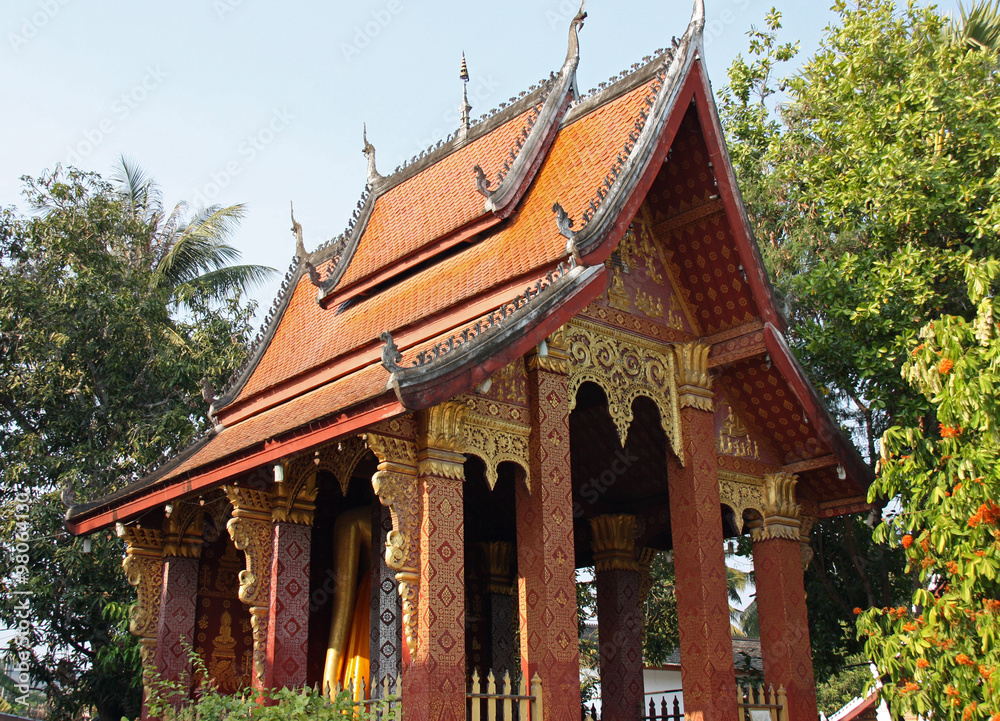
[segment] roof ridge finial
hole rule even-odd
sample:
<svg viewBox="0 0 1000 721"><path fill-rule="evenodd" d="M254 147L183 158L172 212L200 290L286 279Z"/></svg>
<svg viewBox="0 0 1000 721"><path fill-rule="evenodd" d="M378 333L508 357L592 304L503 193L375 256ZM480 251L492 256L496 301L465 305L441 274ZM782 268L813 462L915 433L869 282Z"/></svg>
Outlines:
<svg viewBox="0 0 1000 721"><path fill-rule="evenodd" d="M699 33L704 28L705 22L705 7L704 0L694 0L694 3L690 25L697 25Z"/></svg>
<svg viewBox="0 0 1000 721"><path fill-rule="evenodd" d="M577 13L571 21L569 35L569 45L567 55L566 62L578 62L580 56L578 32L583 27L587 14L585 10L585 4L586 0L582 0L581 5Z"/></svg>
<svg viewBox="0 0 1000 721"><path fill-rule="evenodd" d="M462 98L462 104L460 108L461 119L458 138L463 141L467 135L470 128L470 111L472 107L468 101L467 90L468 83L470 78L464 51L463 50L460 77L463 83Z"/></svg>
<svg viewBox="0 0 1000 721"><path fill-rule="evenodd" d="M383 177L377 172L375 157L375 147L368 141L367 137L366 124L363 124L363 139L364 143L363 152L368 161L367 174L367 181L370 186L374 187Z"/></svg>

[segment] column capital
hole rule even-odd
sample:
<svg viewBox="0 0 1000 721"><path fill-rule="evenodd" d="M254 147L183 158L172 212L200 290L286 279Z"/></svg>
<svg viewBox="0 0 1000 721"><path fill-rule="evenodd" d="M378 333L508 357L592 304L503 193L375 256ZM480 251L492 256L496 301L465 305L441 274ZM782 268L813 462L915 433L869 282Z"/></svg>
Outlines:
<svg viewBox="0 0 1000 721"><path fill-rule="evenodd" d="M270 495L271 516L273 523L285 523L308 526L312 525L316 506L315 502L318 491L316 483L316 467L302 469L295 477L287 478L282 483L275 483Z"/></svg>
<svg viewBox="0 0 1000 721"><path fill-rule="evenodd" d="M231 485L223 488L233 507L232 517L227 524L227 529L237 549L244 552L246 567L239 575L239 599L249 607L253 637L254 684L259 689L263 686L266 669L266 648L270 599L270 575L272 555L272 511L270 494L264 491Z"/></svg>
<svg viewBox="0 0 1000 721"><path fill-rule="evenodd" d="M795 490L798 480L797 475L783 472L764 475L762 506L762 519L751 525L751 535L754 542L774 539L799 540L802 528L801 509L795 498Z"/></svg>
<svg viewBox="0 0 1000 721"><path fill-rule="evenodd" d="M422 411L418 416L417 449L417 461L419 474L460 480L464 479L464 465L465 459L463 453L465 449L464 434L465 418L470 409L466 402L458 401L447 401Z"/></svg>
<svg viewBox="0 0 1000 721"><path fill-rule="evenodd" d="M638 564L635 553L636 517L627 514L597 516L589 519L593 535L592 548L597 572L613 570L623 570L638 571Z"/></svg>
<svg viewBox="0 0 1000 721"><path fill-rule="evenodd" d="M163 532L163 557L199 558L202 550L204 529L204 515L202 507L198 504L179 501L175 501L166 505Z"/></svg>
<svg viewBox="0 0 1000 721"><path fill-rule="evenodd" d="M512 596L514 592L513 573L514 545L509 542L496 541L480 543L488 568L488 589L490 593Z"/></svg>
<svg viewBox="0 0 1000 721"><path fill-rule="evenodd" d="M564 325L555 331L527 355L527 366L529 370L534 371L541 370L561 375L568 375L569 371L570 358L567 348L568 342Z"/></svg>
<svg viewBox="0 0 1000 721"><path fill-rule="evenodd" d="M714 403L713 380L708 369L708 358L710 346L694 342L674 344L679 403L682 408L691 407L712 412Z"/></svg>

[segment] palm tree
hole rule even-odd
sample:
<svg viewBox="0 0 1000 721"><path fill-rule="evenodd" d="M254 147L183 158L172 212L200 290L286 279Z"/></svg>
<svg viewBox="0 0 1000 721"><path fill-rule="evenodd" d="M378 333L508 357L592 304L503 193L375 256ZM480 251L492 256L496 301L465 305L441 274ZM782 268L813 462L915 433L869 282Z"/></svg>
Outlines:
<svg viewBox="0 0 1000 721"><path fill-rule="evenodd" d="M275 269L258 265L230 265L240 258L241 253L228 242L245 214L245 206L241 204L224 207L216 205L200 209L190 216L188 205L183 201L177 204L169 214L165 213L159 186L134 162L123 155L112 179L146 232L130 250L129 263L152 270L152 289L166 291L176 305L188 305L197 298L216 302L250 290L268 279Z"/></svg>
<svg viewBox="0 0 1000 721"><path fill-rule="evenodd" d="M946 30L946 36L949 41L954 43L965 44L974 49L983 49L996 53L1000 53L1000 0L983 0L974 4L967 10L959 3L960 17L957 21L953 16Z"/></svg>

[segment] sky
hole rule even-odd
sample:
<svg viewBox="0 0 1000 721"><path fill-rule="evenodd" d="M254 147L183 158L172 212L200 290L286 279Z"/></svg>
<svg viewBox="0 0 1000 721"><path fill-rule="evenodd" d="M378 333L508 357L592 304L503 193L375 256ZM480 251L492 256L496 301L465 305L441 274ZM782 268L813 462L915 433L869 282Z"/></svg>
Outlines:
<svg viewBox="0 0 1000 721"><path fill-rule="evenodd" d="M458 74L463 50L468 60L474 119L560 67L565 56L568 26L578 7L574 0L515 0L451 3L440 0L356 0L350 3L252 0L5 0L0 7L0 82L5 98L0 125L0 206L22 205L20 179L62 163L110 176L119 156L125 153L159 182L168 208L183 200L194 206L244 203L248 213L233 241L247 261L279 270L270 283L254 292L263 316L293 255L288 203L292 200L310 250L343 231L364 187L366 164L361 152L363 122L375 147L379 171L385 174L457 128L461 86ZM580 91L588 90L684 33L692 9L690 0L588 0L578 76ZM774 0L706 0L706 59L714 88L723 87L730 62L747 48L746 30L761 25ZM782 40L801 40L804 59L815 50L824 27L835 18L827 2L784 2Z"/></svg>

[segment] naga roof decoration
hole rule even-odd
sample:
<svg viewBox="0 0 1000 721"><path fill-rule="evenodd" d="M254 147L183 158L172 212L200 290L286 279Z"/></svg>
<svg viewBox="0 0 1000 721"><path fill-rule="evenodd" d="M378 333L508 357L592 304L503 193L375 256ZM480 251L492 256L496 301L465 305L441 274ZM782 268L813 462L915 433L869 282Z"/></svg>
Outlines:
<svg viewBox="0 0 1000 721"><path fill-rule="evenodd" d="M819 514L833 515L862 504L870 472L838 430L783 339L784 328L740 198L701 58L704 7L699 0L683 37L583 97L577 96L578 33L586 16L582 7L570 25L568 54L559 72L384 177L375 169L375 149L363 131L368 184L345 232L309 254L293 214L296 255L246 363L210 406L216 426L156 470L115 494L69 509L67 526L79 534L135 517L171 499L212 488L235 477L362 430L376 422L471 392L571 321L591 327L626 322L651 348L699 339L712 347L708 365L718 374L731 418L729 448L751 449L769 462L802 469L825 488ZM622 272L647 262L650 295L622 300ZM670 240L643 261L636 255L638 222ZM739 416L773 428L773 439L744 436ZM846 480L832 470L846 468Z"/></svg>

